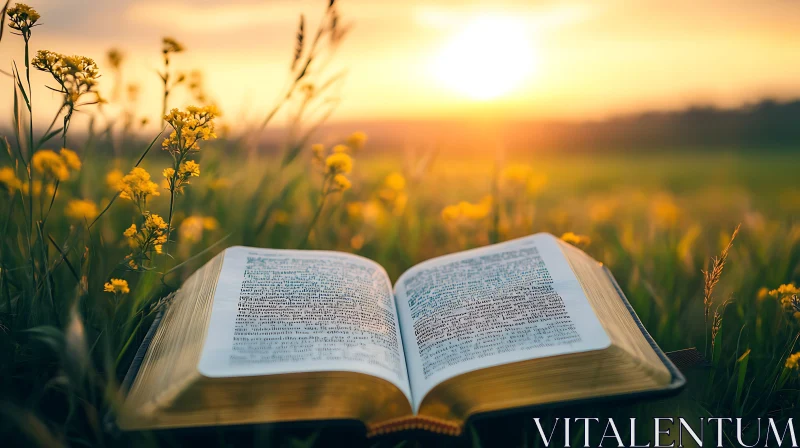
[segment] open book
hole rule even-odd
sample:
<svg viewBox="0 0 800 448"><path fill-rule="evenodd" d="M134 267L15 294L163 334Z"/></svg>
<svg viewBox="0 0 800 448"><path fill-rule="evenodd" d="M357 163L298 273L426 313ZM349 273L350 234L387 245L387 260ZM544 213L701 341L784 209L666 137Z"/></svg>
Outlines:
<svg viewBox="0 0 800 448"><path fill-rule="evenodd" d="M675 389L677 372L646 333L607 270L583 252L546 233L432 259L416 265L400 276L393 288L384 268L370 260L347 253L230 247L193 274L176 295L155 334L120 413L117 424L124 429L135 429L311 420L355 419L363 422L371 435L413 428L458 434L468 417L490 411Z"/></svg>

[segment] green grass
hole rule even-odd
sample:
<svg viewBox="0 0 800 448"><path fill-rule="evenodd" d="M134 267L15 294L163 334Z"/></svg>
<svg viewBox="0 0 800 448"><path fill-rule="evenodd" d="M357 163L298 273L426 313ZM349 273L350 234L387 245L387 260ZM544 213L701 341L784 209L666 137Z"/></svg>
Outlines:
<svg viewBox="0 0 800 448"><path fill-rule="evenodd" d="M519 158L549 180L535 195L505 185L498 196L500 240L545 231L559 235L569 230L592 238L586 251L610 267L648 330L665 351L697 346L712 362L711 368L690 374L690 392L656 404L575 408L546 415L639 417L658 416L721 416L786 418L797 414L797 375L786 379L782 362L796 347L798 327L772 298L758 300L758 290L800 280L800 198L796 192L790 154L665 153L650 156L606 155ZM33 245L48 256L46 262L35 254L37 271L47 274L34 290L25 287L30 277L22 214L12 214L3 240L2 315L2 389L4 413L16 417L5 421L5 431L26 431L41 443L45 434L73 444L111 443L98 421L117 398L117 385L153 315L153 304L216 252L232 244L282 248L300 245L314 211L320 180L306 154L283 171L274 159L246 160L223 152L225 141L205 145L199 159L204 172L178 200L169 268L187 261L161 281L162 258L149 273L128 272L120 262L129 251L122 232L138 214L129 201L117 200L91 230L59 213L70 197L82 197L104 204L115 194L101 181L110 165L131 166L136 160L110 162L101 158L102 148L83 154L85 164L78 178L63 184L44 229L45 241ZM370 157L369 146L356 157L352 189L329 198L308 246L358 253L382 263L393 279L409 267L427 258L488 243L493 221L489 217L450 224L439 215L444 206L463 200L477 202L491 191L491 163L440 158L415 174L405 172L407 203L401 213L382 191L385 176L405 165L401 156ZM712 351L708 325L703 321L703 268L724 247L735 225L743 224L714 295L714 307L730 298L730 305L721 309L722 325ZM536 440L530 412L477 422L471 433L485 446ZM181 221L191 214L215 218L220 226L190 243L181 234ZM117 304L102 286L111 277L127 278L132 291ZM277 443L304 439L304 432L267 429L266 439ZM155 174L168 163L166 157L153 153L142 164ZM164 194L151 202L153 212L165 214L169 198ZM210 190L208 183L220 177L230 180L229 188ZM18 210L19 195L3 198L0 206ZM251 440L262 428L233 438ZM145 437L153 443L164 442L163 435ZM316 441L332 440L325 431ZM361 213L353 213L354 203L361 203ZM353 245L353 238L361 236L364 244ZM86 292L81 290L79 279L85 277ZM61 263L59 250L68 255Z"/></svg>

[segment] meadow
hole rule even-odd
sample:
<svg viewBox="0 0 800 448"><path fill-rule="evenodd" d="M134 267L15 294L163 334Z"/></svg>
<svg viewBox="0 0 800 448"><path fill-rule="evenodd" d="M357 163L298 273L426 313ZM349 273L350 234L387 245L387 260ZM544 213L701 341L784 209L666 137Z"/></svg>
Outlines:
<svg viewBox="0 0 800 448"><path fill-rule="evenodd" d="M362 255L383 264L393 280L413 264L435 256L539 232L550 232L581 248L610 267L648 331L665 351L697 346L710 365L691 373L689 390L679 397L654 403L572 409L573 416L771 417L782 421L800 414L800 298L800 192L797 188L797 152L677 150L666 148L658 152L542 153L530 148L510 148L501 160L490 147L485 157L434 152L376 151L365 134L327 135L298 117L277 154L252 151L254 132L231 134L214 125L221 118L212 103L170 110L169 90L190 86L170 69L169 56L184 50L178 42L164 39L164 131L150 135L132 131L139 116L111 122L105 129L69 130L73 111L100 117L96 62L89 59L42 52L18 64L5 82L14 84L13 131L4 139L0 165L0 204L3 234L0 257L0 434L14 445L114 445L121 442L105 431L102 418L121 400L120 382L155 314L169 305L163 298L213 255L230 245L341 250ZM476 422L468 428L465 440L447 441L453 444L538 446L530 412ZM296 446L335 444L338 436L312 428L287 432L267 427L234 438L239 442ZM48 83L65 99L59 111L32 111L29 70L53 76ZM18 35L2 36L27 48L35 20L32 12L13 5L7 12ZM305 51L301 44L291 68L302 106L318 98L303 87ZM175 435L143 434L123 438L127 442L180 445ZM56 114L50 129L33 126L31 114ZM406 440L377 440L369 444L410 446L420 441L414 436ZM232 442L221 431L215 435L221 446ZM324 31L336 36L335 24Z"/></svg>

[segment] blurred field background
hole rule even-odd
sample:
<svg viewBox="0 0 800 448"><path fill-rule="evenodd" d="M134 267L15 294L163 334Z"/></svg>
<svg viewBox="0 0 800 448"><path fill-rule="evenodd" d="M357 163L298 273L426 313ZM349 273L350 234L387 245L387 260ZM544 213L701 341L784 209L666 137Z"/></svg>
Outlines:
<svg viewBox="0 0 800 448"><path fill-rule="evenodd" d="M133 106L138 102L151 103L149 109L213 105L224 92L206 92L201 75L185 71L180 58L191 53L166 40L157 55L171 61L135 82L162 88L170 94L140 97L138 88L126 87L121 80L130 63L121 51L95 55L101 74L75 105L68 89L33 69L33 88L26 82L26 59L18 59L25 27L6 29L1 42L17 62L3 82L14 95L3 106L0 205L3 230L0 263L0 435L13 446L112 445L123 443L177 446L192 440L220 445L331 446L346 440L355 445L408 446L430 441L422 434L396 440L362 441L358 430L259 427L232 434L222 431L117 436L105 432L103 418L121 399L120 383L155 314L167 305L162 299L208 259L229 245L340 250L359 254L382 263L393 280L411 265L432 257L539 232L550 232L582 248L611 269L647 329L665 351L697 346L711 366L691 373L689 391L676 398L643 405L598 406L548 412L545 416L648 418L653 416L775 418L782 422L799 414L800 382L797 341L800 329L800 205L797 101L783 100L753 101L742 107L697 107L596 121L515 123L503 114L488 113L471 118L438 122L345 120L330 123L342 97L332 89L345 76L324 63L348 31L347 23L325 3L319 54L312 49L316 29L306 21L296 30L283 93L258 114L227 109L214 119L216 138L200 139L199 150L161 150L175 125ZM539 446L531 412L478 421L468 428L464 439L431 442L480 446ZM143 208L119 195L124 177L140 162L158 189ZM164 242L132 245L126 231L134 223L139 236L153 213L171 222L171 230L157 229ZM185 172L188 184L170 189L186 159L199 163L199 177ZM32 163L36 152L55 149L51 165ZM74 126L62 121L71 106L78 106ZM57 151L62 145L74 151L80 163ZM331 164L334 154L346 154L346 165ZM41 83L67 90L51 94L41 89ZM40 110L29 98L50 97ZM107 103L91 105L100 91ZM58 22L58 17L48 17L42 27ZM757 428L745 431L755 441Z"/></svg>

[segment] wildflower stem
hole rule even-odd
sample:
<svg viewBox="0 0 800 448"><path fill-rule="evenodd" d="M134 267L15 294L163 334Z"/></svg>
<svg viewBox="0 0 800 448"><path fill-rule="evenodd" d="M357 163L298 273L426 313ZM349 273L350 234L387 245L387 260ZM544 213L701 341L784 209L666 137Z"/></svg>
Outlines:
<svg viewBox="0 0 800 448"><path fill-rule="evenodd" d="M167 233L167 237L165 245L167 249L164 252L165 257L164 266L164 272L167 272L166 266L169 254L169 246L171 234L175 196L179 173L180 164L185 157L186 153L180 152L177 156L173 154L173 159L174 163L173 168L173 173L169 181L170 195L170 200L166 231ZM178 136L179 142L182 142L183 138L178 131Z"/></svg>
<svg viewBox="0 0 800 448"><path fill-rule="evenodd" d="M301 248L306 248L309 239L320 216L324 206L327 195L323 195L322 199L310 223L304 238L302 242L299 247Z"/></svg>
<svg viewBox="0 0 800 448"><path fill-rule="evenodd" d="M32 95L30 77L30 71L29 42L31 34L29 29L23 32L25 64L26 70L26 78L28 89L26 102L28 111L29 124L28 128L29 144L27 156L28 160L26 164L27 169L29 190L28 194L29 210L29 221L30 227L28 233L28 249L30 257L32 282L36 285L36 268L33 253L32 242L34 229L33 218L33 170L31 165L33 154L33 129L32 106ZM19 79L18 69L17 72L17 79Z"/></svg>
<svg viewBox="0 0 800 448"><path fill-rule="evenodd" d="M42 219L41 225L44 227L45 224L52 208L55 200L60 183L60 181L56 180L53 191L47 211L44 215Z"/></svg>
<svg viewBox="0 0 800 448"><path fill-rule="evenodd" d="M64 118L64 124L61 130L62 138L62 148L66 148L67 134L72 114L74 110L74 106L69 102L65 102L58 110L51 124L45 133L42 138L46 139L55 122L62 111L66 108L67 112ZM60 181L56 180L48 208L46 213L43 213L40 209L41 225L44 226L51 211L57 194L60 183ZM33 134L31 130L31 139L33 138ZM30 151L33 152L33 146ZM37 144L37 150L39 145Z"/></svg>
<svg viewBox="0 0 800 448"><path fill-rule="evenodd" d="M56 135L60 132L63 132L63 129L56 131L55 135L50 135L53 128L61 113L66 105L67 104L63 104L56 113L53 118L50 124L40 139L37 143L34 149L38 149L51 138Z"/></svg>
<svg viewBox="0 0 800 448"><path fill-rule="evenodd" d="M62 148L67 148L67 132L71 121L71 117L75 107L71 104L67 104L67 112L64 118L64 123L62 131Z"/></svg>
<svg viewBox="0 0 800 448"><path fill-rule="evenodd" d="M121 192L117 192L102 211L98 214L98 216L94 218L88 226L87 229L91 229L94 225L110 208L119 196Z"/></svg>
<svg viewBox="0 0 800 448"><path fill-rule="evenodd" d="M33 129L32 106L32 91L30 77L30 65L31 63L29 55L29 42L31 34L29 29L28 31L23 33L24 41L25 66L26 68L26 78L28 89L27 93L28 97L27 99L29 123L29 149L28 154L29 162L32 158L33 152Z"/></svg>
<svg viewBox="0 0 800 448"><path fill-rule="evenodd" d="M313 217L309 225L304 238L299 246L301 249L306 247L311 234L312 233L319 218L324 207L328 194L328 189L327 187L329 182L330 176L326 176L326 177L323 183L322 195L317 208Z"/></svg>
<svg viewBox="0 0 800 448"><path fill-rule="evenodd" d="M167 223L167 239L165 245L168 249L170 240L171 234L173 213L174 209L175 189L177 178L177 171L176 169L170 184L170 199L168 216ZM165 273L166 271L166 265L168 257L169 249L164 251L165 257Z"/></svg>
<svg viewBox="0 0 800 448"><path fill-rule="evenodd" d="M169 82L169 67L170 63L169 58L169 53L164 52L164 63L165 69L162 77L164 86L163 94L162 109L161 116L166 115L168 104L168 98L170 93Z"/></svg>

